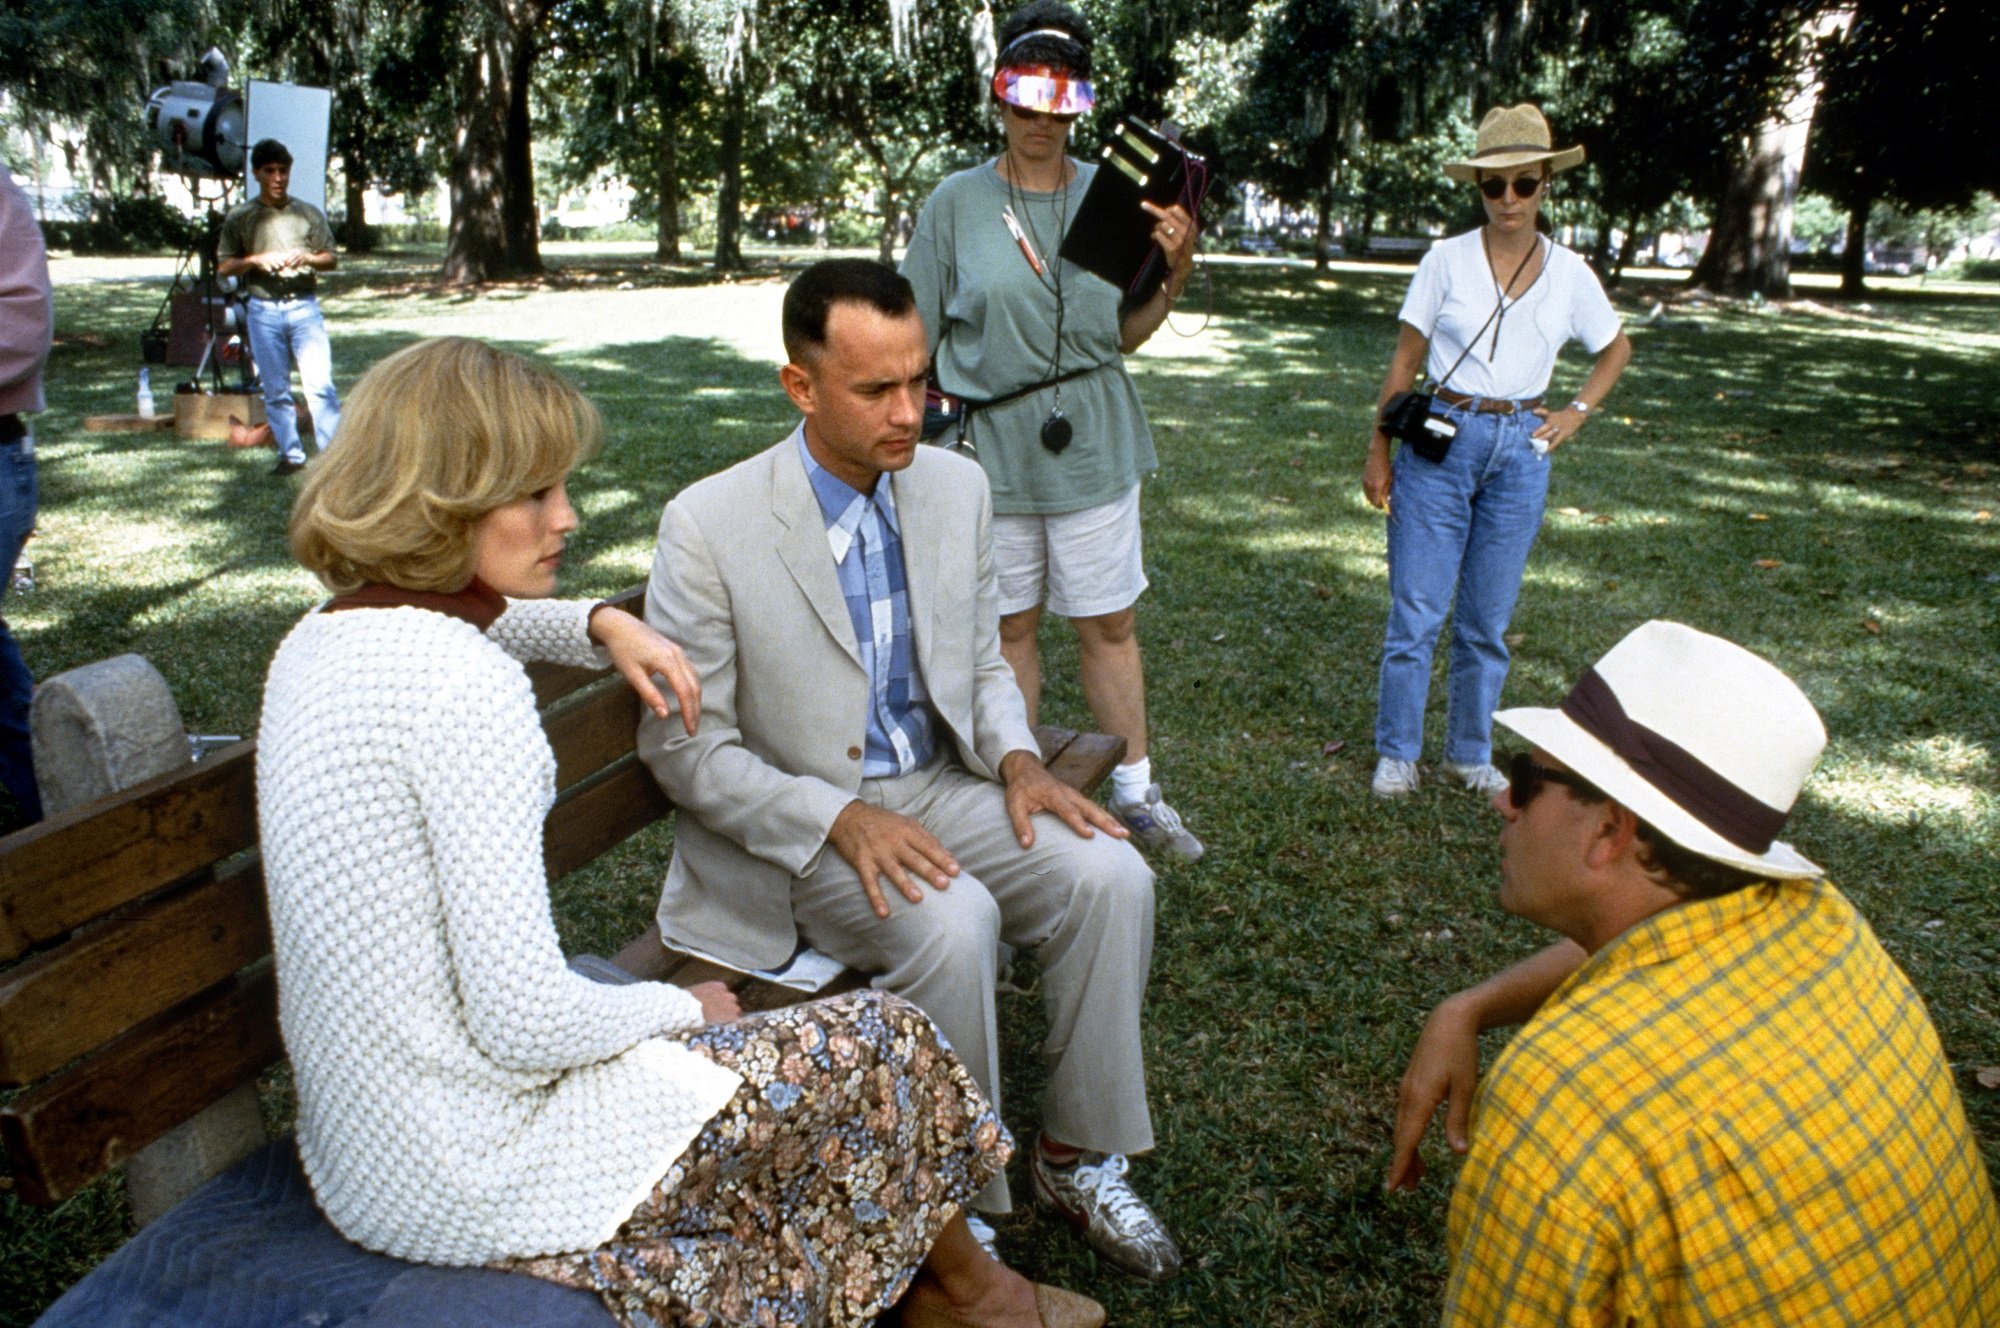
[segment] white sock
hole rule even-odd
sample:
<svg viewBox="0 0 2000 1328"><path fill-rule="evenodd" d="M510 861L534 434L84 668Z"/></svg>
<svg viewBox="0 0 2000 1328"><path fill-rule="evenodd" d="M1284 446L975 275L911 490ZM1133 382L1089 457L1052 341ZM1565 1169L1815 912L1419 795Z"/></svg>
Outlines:
<svg viewBox="0 0 2000 1328"><path fill-rule="evenodd" d="M1136 761L1115 766L1112 774L1114 801L1130 804L1143 801L1146 791L1153 781L1150 758L1141 758Z"/></svg>

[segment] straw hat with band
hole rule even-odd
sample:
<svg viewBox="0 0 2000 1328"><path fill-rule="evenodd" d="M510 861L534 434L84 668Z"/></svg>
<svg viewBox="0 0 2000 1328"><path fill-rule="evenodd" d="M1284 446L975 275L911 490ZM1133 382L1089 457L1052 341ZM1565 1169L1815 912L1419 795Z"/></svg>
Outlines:
<svg viewBox="0 0 2000 1328"><path fill-rule="evenodd" d="M1480 171L1495 172L1546 161L1554 173L1582 164L1585 150L1580 146L1555 149L1548 123L1538 108L1528 102L1510 107L1490 108L1478 128L1475 152L1469 160L1448 162L1442 169L1449 178L1464 182L1475 182Z"/></svg>
<svg viewBox="0 0 2000 1328"><path fill-rule="evenodd" d="M1733 643L1680 624L1655 620L1632 631L1583 676L1559 708L1516 708L1496 712L1493 719L1557 759L1684 849L1769 879L1811 879L1824 875L1819 867L1776 838L1826 742L1825 730L1815 709L1795 683L1768 661Z"/></svg>
<svg viewBox="0 0 2000 1328"><path fill-rule="evenodd" d="M1077 36L1061 28L1042 28L1025 33L1011 41L1000 54L990 90L997 100L1028 110L1056 115L1082 115L1095 105L1094 89L1087 76L1089 49ZM1019 46L1036 41L1058 40L1082 55L1078 68L1064 68L1044 62L1009 62L1007 54Z"/></svg>

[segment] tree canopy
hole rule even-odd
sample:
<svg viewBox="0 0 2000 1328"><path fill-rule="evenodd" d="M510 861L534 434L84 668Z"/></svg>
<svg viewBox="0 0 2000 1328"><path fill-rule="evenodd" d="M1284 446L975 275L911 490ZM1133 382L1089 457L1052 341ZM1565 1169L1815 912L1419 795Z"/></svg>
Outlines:
<svg viewBox="0 0 2000 1328"><path fill-rule="evenodd" d="M1532 99L1589 158L1556 195L1560 219L1578 225L1593 264L1614 277L1646 237L1670 226L1709 232L1698 281L1738 294L1788 289L1793 203L1802 179L1848 214L1849 287L1858 289L1870 218L1885 204L1908 211L1962 208L2000 185L2000 147L1985 125L2000 97L2000 15L1956 0L1081 0L1095 29L1102 108L1179 121L1238 192L1250 188L1308 218L1324 257L1337 230L1354 239L1465 224L1474 214L1437 171L1442 158L1469 147L1478 117L1493 104ZM445 279L470 283L539 271L537 160L563 185L624 178L664 260L677 258L696 203L720 264L737 263L746 210L780 211L872 236L885 258L935 180L991 150L996 140L984 93L998 13L988 0L83 0L22 0L0 18L0 117L36 142L53 142L100 193L146 193L150 149L138 114L151 87L187 73L198 49L217 43L247 72L330 87L351 244L366 243L357 218L366 185L409 191L446 177L453 202Z"/></svg>

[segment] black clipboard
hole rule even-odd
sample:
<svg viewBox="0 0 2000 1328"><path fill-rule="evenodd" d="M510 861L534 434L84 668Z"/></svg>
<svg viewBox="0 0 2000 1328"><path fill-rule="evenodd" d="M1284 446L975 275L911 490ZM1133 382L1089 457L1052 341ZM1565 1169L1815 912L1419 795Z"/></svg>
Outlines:
<svg viewBox="0 0 2000 1328"><path fill-rule="evenodd" d="M1205 158L1188 150L1177 140L1135 118L1127 116L1113 123L1106 136L1099 166L1059 250L1059 255L1123 290L1126 303L1142 303L1152 296L1166 276L1165 258L1150 236L1157 221L1139 206L1141 200L1163 207L1181 203L1199 228L1200 208L1209 188L1209 171Z"/></svg>

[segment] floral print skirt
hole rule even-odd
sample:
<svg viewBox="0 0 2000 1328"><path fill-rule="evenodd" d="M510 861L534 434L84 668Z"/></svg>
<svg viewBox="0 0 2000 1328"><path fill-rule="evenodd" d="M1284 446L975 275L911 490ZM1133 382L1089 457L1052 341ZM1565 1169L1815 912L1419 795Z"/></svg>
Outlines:
<svg viewBox="0 0 2000 1328"><path fill-rule="evenodd" d="M896 996L871 990L750 1016L691 1035L686 1044L743 1076L743 1083L607 1244L587 1252L507 1261L501 1266L599 1294L621 1324L729 1328L842 1328L869 1324L901 1297L942 1229L1009 1159L1013 1143L962 1064L921 1011Z"/></svg>

